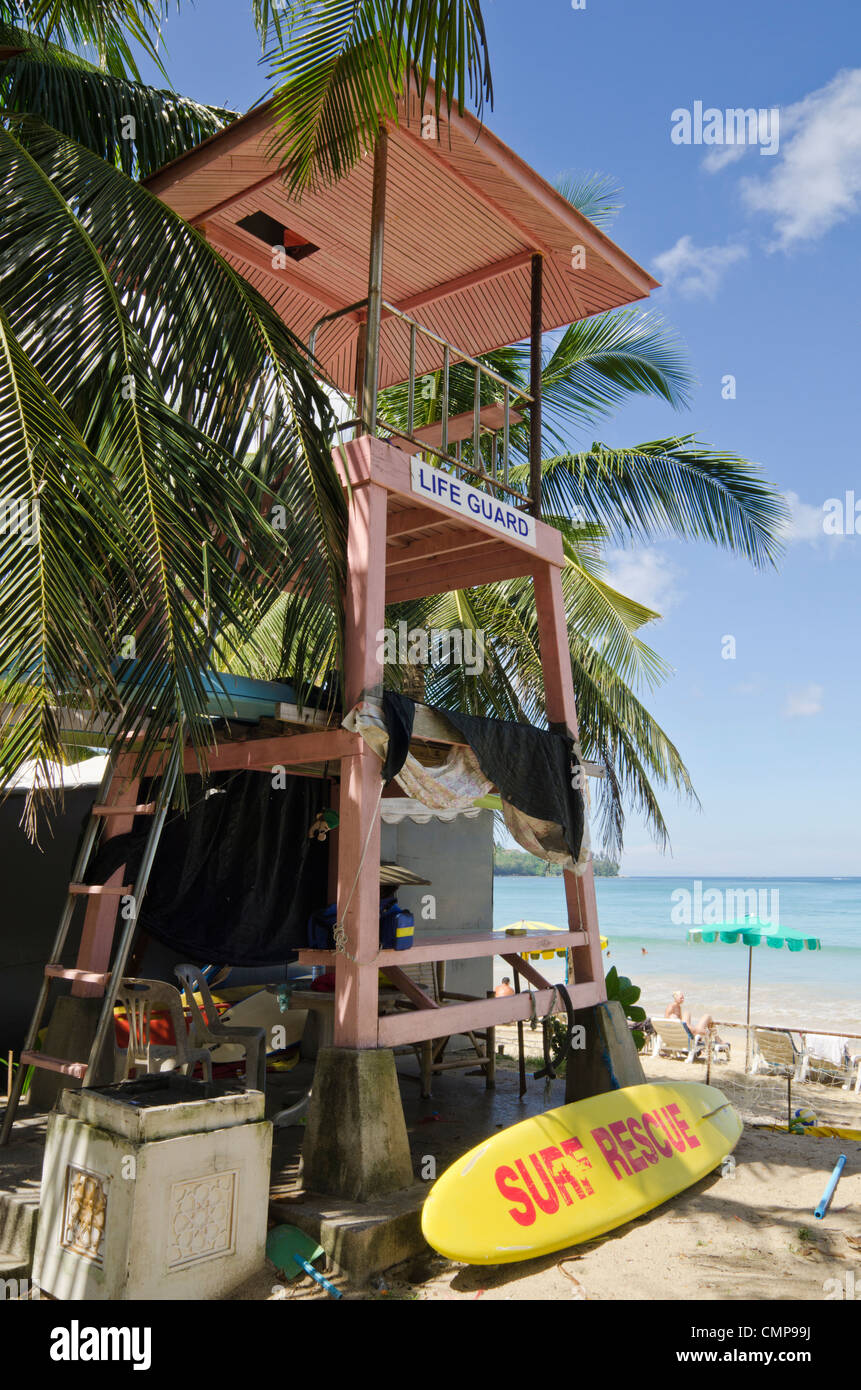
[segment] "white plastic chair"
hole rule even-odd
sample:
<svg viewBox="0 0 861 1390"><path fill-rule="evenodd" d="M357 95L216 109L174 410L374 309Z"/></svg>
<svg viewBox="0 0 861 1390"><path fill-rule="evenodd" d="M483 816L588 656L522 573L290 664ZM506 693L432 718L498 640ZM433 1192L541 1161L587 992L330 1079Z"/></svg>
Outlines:
<svg viewBox="0 0 861 1390"><path fill-rule="evenodd" d="M241 1046L245 1053L245 1083L247 1088L265 1091L266 1063L265 1033L263 1028L226 1025L220 1019L206 981L198 967L191 964L182 964L175 967L174 973L183 988L185 1000L191 1014L191 1025L189 1035L191 1046L206 1051L208 1058L212 1049L231 1044ZM200 994L203 1001L203 1011L195 995Z"/></svg>
<svg viewBox="0 0 861 1390"><path fill-rule="evenodd" d="M154 1073L177 1070L191 1077L198 1062L202 1065L205 1079L212 1082L212 1066L209 1051L197 1048L189 1041L179 992L174 986L162 981L133 978L125 978L115 1000L126 1011L129 1033L123 1067L123 1079L127 1079L132 1068L137 1072ZM153 1013L169 1014L175 1038L174 1044L153 1043L151 1036Z"/></svg>

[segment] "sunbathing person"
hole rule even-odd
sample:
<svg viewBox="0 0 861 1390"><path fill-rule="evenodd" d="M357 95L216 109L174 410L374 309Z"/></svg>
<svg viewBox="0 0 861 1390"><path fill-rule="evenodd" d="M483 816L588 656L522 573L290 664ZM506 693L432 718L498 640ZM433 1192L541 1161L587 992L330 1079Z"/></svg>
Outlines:
<svg viewBox="0 0 861 1390"><path fill-rule="evenodd" d="M711 1014L704 1014L694 1027L690 1010L682 1010L685 997L683 991L674 991L672 1002L668 1005L665 1014L665 1019L675 1018L685 1023L694 1035L696 1041L699 1041L707 1036L714 1026L714 1022ZM716 1034L713 1040L720 1041Z"/></svg>

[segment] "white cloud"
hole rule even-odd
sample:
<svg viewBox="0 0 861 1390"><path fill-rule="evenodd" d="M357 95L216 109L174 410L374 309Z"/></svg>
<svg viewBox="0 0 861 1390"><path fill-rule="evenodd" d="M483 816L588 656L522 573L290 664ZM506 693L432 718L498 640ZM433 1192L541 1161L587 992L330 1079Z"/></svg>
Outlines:
<svg viewBox="0 0 861 1390"><path fill-rule="evenodd" d="M702 161L703 167L708 173L715 173L720 171L729 164L739 161L752 149L757 150L757 146L739 144L718 146L709 151Z"/></svg>
<svg viewBox="0 0 861 1390"><path fill-rule="evenodd" d="M818 240L834 226L858 212L861 202L861 68L840 71L827 85L781 111L781 152L770 161L772 167L759 177L748 177L741 183L744 200L752 210L767 213L773 218L776 247L785 249L800 242Z"/></svg>
<svg viewBox="0 0 861 1390"><path fill-rule="evenodd" d="M747 248L738 244L728 244L724 246L696 246L689 235L683 235L671 248L655 257L654 263L658 276L668 288L674 288L687 297L702 295L713 298L727 269L747 256Z"/></svg>
<svg viewBox="0 0 861 1390"><path fill-rule="evenodd" d="M813 543L823 540L825 535L823 528L824 515L823 506L815 506L801 501L797 493L788 491L784 496L791 513L790 519L782 534L782 538L786 544L806 541Z"/></svg>
<svg viewBox="0 0 861 1390"><path fill-rule="evenodd" d="M675 606L681 596L681 591L678 587L678 572L658 550L643 549L633 552L614 550L607 552L605 557L608 569L606 578L611 585L630 598L665 615Z"/></svg>
<svg viewBox="0 0 861 1390"><path fill-rule="evenodd" d="M822 712L824 689L821 685L811 683L807 685L793 689L788 692L783 711L784 716L789 718L814 716Z"/></svg>

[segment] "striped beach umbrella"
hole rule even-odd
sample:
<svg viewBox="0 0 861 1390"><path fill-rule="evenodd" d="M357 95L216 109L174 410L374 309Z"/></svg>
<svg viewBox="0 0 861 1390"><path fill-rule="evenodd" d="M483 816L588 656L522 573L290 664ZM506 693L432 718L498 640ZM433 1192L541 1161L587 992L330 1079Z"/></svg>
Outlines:
<svg viewBox="0 0 861 1390"><path fill-rule="evenodd" d="M750 917L742 924L719 923L688 929L688 941L710 944L714 943L743 944L749 948L747 991L746 1041L746 1072L750 1061L750 1026L752 969L753 948L764 945L776 949L787 949L793 952L822 949L820 939L795 929L769 924L763 924Z"/></svg>

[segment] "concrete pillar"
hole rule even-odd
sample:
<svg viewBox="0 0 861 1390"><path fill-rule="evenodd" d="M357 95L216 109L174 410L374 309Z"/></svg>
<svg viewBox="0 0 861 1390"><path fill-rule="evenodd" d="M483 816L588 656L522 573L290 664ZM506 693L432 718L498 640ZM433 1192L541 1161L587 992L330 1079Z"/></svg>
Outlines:
<svg viewBox="0 0 861 1390"><path fill-rule="evenodd" d="M585 1048L570 1052L566 1074L565 1101L569 1103L614 1090L645 1083L646 1078L622 1008L618 1001L607 1001L575 1012L575 1022L585 1029Z"/></svg>
<svg viewBox="0 0 861 1390"><path fill-rule="evenodd" d="M303 1150L303 1181L308 1191L363 1202L406 1188L414 1182L409 1146L393 1053L390 1049L350 1049L330 1046L318 1054Z"/></svg>

